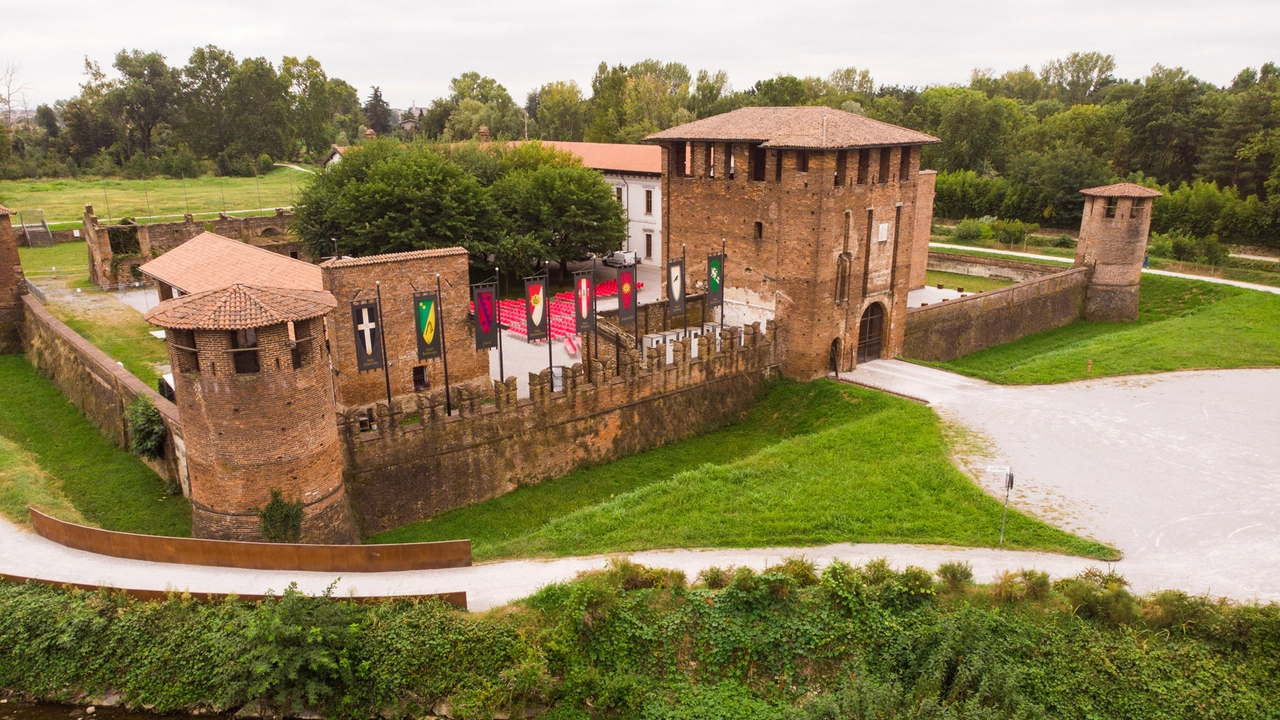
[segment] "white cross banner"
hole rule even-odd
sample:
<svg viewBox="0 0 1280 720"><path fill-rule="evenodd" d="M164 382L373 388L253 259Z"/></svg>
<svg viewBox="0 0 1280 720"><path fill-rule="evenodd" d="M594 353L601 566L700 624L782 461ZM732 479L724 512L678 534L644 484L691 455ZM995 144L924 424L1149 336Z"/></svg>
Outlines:
<svg viewBox="0 0 1280 720"><path fill-rule="evenodd" d="M382 347L380 333L378 306L376 299L366 301L353 301L352 306L352 316L357 365L359 372L382 369L383 365Z"/></svg>

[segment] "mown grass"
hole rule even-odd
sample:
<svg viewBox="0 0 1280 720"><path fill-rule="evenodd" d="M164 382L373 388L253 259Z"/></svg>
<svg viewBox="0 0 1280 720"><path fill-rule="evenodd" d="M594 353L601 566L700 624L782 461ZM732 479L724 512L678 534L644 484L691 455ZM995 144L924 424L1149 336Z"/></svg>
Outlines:
<svg viewBox="0 0 1280 720"><path fill-rule="evenodd" d="M80 227L85 204L92 205L101 222L119 218L170 215L155 221L176 221L186 212L201 213L292 206L300 189L312 178L311 174L279 167L258 178L220 178L212 175L186 179L154 178L145 181L116 178L21 180L0 182L0 203L14 210L42 209L47 222L63 227Z"/></svg>
<svg viewBox="0 0 1280 720"><path fill-rule="evenodd" d="M941 284L943 288L952 289L963 288L965 292L977 293L995 289L1013 284L1013 281L1009 280L971 275L929 270L926 274L926 285L930 287L936 287Z"/></svg>
<svg viewBox="0 0 1280 720"><path fill-rule="evenodd" d="M1001 506L952 465L937 416L928 408L876 392L823 380L805 384L780 381L744 422L721 431L517 491L511 494L370 538L370 542L399 542L471 538L476 559L573 555L674 547L750 547L815 545L839 542L902 542L994 546L998 537ZM1108 558L1117 556L1113 549L1072 535L1012 510L1005 545Z"/></svg>
<svg viewBox="0 0 1280 720"><path fill-rule="evenodd" d="M1106 323L1083 321L946 362L928 364L998 383L1009 384L1057 383L1092 377L1217 368L1272 367L1280 365L1280 295L1185 279L1144 274L1141 281L1140 319L1131 323Z"/></svg>
<svg viewBox="0 0 1280 720"><path fill-rule="evenodd" d="M66 519L85 521L110 530L173 536L191 536L191 510L184 497L168 495L163 481L141 461L108 441L54 386L19 355L0 355L0 439L0 507L0 512L21 522L25 513L25 502L57 511L53 514ZM68 503L79 513L79 518L71 515Z"/></svg>
<svg viewBox="0 0 1280 720"><path fill-rule="evenodd" d="M937 248L936 252L959 255L986 258L1000 258L1053 266L1068 269L1072 263L1072 257L1055 258L1047 255L1038 257L1034 256L1025 256L1021 257L1011 256L980 249L963 249L948 247L946 248ZM951 238L943 236L935 236L931 238L931 244L941 243L948 244L954 244ZM1045 248L1033 248L1028 249L1029 254ZM1016 252L1022 252L1021 248Z"/></svg>

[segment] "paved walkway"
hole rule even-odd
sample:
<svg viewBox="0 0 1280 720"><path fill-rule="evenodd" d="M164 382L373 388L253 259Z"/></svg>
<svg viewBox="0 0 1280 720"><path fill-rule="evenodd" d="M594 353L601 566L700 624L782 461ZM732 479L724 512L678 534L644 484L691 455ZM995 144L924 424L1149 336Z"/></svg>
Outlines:
<svg viewBox="0 0 1280 720"><path fill-rule="evenodd" d="M1213 277L1158 270L1150 268L1143 268L1142 273L1147 274L1167 276L1227 285L1277 294L1280 294L1280 287L1271 286ZM929 247L947 250L962 250L1039 260L1048 260L1065 264L1071 264L1074 260L1066 258L1022 252L931 242Z"/></svg>
<svg viewBox="0 0 1280 720"><path fill-rule="evenodd" d="M907 362L888 360L863 364L841 379L927 401L945 418L977 431L989 445L989 458L975 459L972 466L980 471L988 464L1012 466L1016 477L1013 504L1055 524L1112 544L1125 553L1117 568L1141 590L1168 587L1235 598L1280 601L1280 412L1280 369L1187 372L1091 380L1048 386L999 386ZM980 484L999 495L1000 478L980 474Z"/></svg>

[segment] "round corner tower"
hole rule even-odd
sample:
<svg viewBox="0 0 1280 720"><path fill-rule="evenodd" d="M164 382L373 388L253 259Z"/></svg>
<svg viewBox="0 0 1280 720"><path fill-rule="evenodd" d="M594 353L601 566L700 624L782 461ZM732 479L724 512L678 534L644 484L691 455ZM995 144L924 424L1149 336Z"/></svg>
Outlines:
<svg viewBox="0 0 1280 720"><path fill-rule="evenodd" d="M1092 267L1085 307L1085 318L1089 320L1110 321L1132 321L1138 318L1140 277L1145 256L1154 198L1163 195L1158 191L1131 183L1121 183L1107 186L1084 189L1085 205L1074 265Z"/></svg>
<svg viewBox="0 0 1280 720"><path fill-rule="evenodd" d="M336 412L324 337L324 318L337 304L330 293L237 285L167 300L148 312L147 319L166 330L189 471L194 534L199 538L262 541L258 510L269 503L274 489L287 501L303 503L302 543L357 543L356 523L345 494Z"/></svg>

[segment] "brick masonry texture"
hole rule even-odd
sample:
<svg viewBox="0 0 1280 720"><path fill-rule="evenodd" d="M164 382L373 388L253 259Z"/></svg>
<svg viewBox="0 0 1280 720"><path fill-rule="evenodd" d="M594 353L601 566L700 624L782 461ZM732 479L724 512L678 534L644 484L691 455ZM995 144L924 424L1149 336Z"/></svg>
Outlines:
<svg viewBox="0 0 1280 720"><path fill-rule="evenodd" d="M359 406L387 400L385 381L381 370L360 373L357 367L351 304L357 297L362 301L375 298L375 280L381 283L383 322L386 328L386 349L390 364L391 393L395 398L414 394L413 367L425 366L432 389L444 387L443 362L439 359L418 361L414 299L416 291L436 291L436 273L441 275L440 283L443 295L444 328L451 386L475 385L489 387L488 351L475 351L473 322L467 311L470 301L468 255L462 247L448 254L412 259L393 258L377 261L373 258L359 258L356 265L330 261L322 264L324 286L338 301L337 309L327 317L326 324L338 389L338 401L341 406Z"/></svg>
<svg viewBox="0 0 1280 720"><path fill-rule="evenodd" d="M915 208L916 214L915 225L924 235L923 240L913 241L909 289L918 289L925 285L930 254L929 241L932 232L933 210L937 173L932 170L921 170L917 177L917 194Z"/></svg>
<svg viewBox="0 0 1280 720"><path fill-rule="evenodd" d="M1153 202L1148 198L1118 197L1114 217L1107 218L1108 197L1088 195L1086 200L1075 261L1076 265L1092 267L1094 272L1085 310L1086 319L1105 321L1129 321L1137 319L1141 269L1146 250Z"/></svg>
<svg viewBox="0 0 1280 720"><path fill-rule="evenodd" d="M1020 282L1062 272L1063 266L1037 264L1016 260L1001 259L995 256L981 257L933 251L927 254L927 270L1005 279Z"/></svg>
<svg viewBox="0 0 1280 720"><path fill-rule="evenodd" d="M859 321L872 302L883 305L886 318L882 356L895 356L901 353L913 248L917 242L928 244L929 226L915 204L923 191L932 199L932 177L921 183L918 170L919 148L912 148L905 181L899 177L902 147L870 148L866 182L859 183L859 150L847 152L842 184L836 185L838 151L807 151L808 171L801 171L802 154L794 150L761 150L765 164L762 181L753 180L748 143L696 142L685 147L692 154L688 176L678 162L678 149L664 143L663 214L668 251L673 258L683 243L690 259L687 271L690 284L706 281L705 257L727 244L726 285L777 300L778 339L784 375L801 380L824 376L831 370L833 341L838 347L839 370L850 370L855 360ZM733 179L728 178L730 146L735 170ZM884 242L879 240L881 223L888 223ZM712 148L713 173L707 164L708 146ZM880 178L881 166L888 166L889 176ZM887 163L880 163L881 153L888 154Z"/></svg>
<svg viewBox="0 0 1280 720"><path fill-rule="evenodd" d="M1074 268L1006 287L907 311L906 335L902 354L913 359L938 362L948 360L1071 323L1082 317L1090 275L1089 268Z"/></svg>
<svg viewBox="0 0 1280 720"><path fill-rule="evenodd" d="M200 367L193 369L189 352L178 345L184 335L172 331L169 345L180 414L184 424L194 535L203 538L237 540L263 540L256 511L267 504L274 488L288 501L303 502L302 542L310 543L355 543L357 530L345 496L332 386L325 351L320 317L293 323L302 366L295 369L288 325L278 324L257 328L259 372L235 372L230 331L195 330L191 333Z"/></svg>
<svg viewBox="0 0 1280 720"><path fill-rule="evenodd" d="M377 532L510 492L520 485L560 477L582 467L609 462L715 429L741 419L755 404L763 385L776 374L775 343L754 327L726 330L717 354L713 337L703 336L698 358L690 360L690 340L676 344L673 364L665 364L665 347L653 348L644 359L634 348L624 350L620 377L609 360L593 367L594 383L587 383L585 369L578 364L566 371L563 391L550 392L547 371L530 376L530 398L517 401L514 381L487 393L466 391L454 400L459 413L447 418L441 391L399 399L391 410L383 401L376 406L376 429L361 432L365 408L349 408L342 427L348 491L364 532Z"/></svg>
<svg viewBox="0 0 1280 720"><path fill-rule="evenodd" d="M20 331L24 316L21 298L25 293L25 283L10 216L0 209L0 353L21 352L21 336Z"/></svg>
<svg viewBox="0 0 1280 720"><path fill-rule="evenodd" d="M292 236L288 234L292 213L278 208L274 215L239 218L221 214L218 219L210 221L197 221L189 214L179 222L138 225L139 254L116 258L112 253L107 226L100 226L91 205L85 206L83 235L89 251L90 280L103 287L133 280L132 269L206 231L287 255L293 252L301 259L307 259L305 248Z"/></svg>

